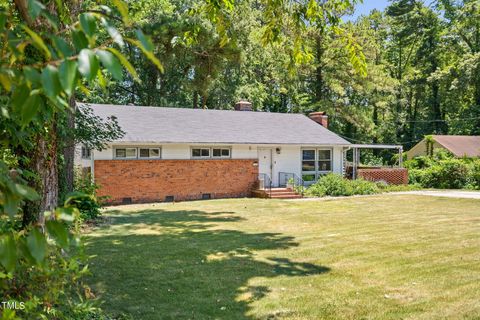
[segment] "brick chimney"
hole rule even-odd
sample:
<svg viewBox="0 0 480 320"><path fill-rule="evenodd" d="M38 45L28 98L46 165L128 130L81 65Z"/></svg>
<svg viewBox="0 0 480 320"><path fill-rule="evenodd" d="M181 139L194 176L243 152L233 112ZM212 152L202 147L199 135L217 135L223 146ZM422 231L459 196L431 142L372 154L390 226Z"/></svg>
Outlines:
<svg viewBox="0 0 480 320"><path fill-rule="evenodd" d="M327 112L313 112L309 114L309 118L314 121L318 123L323 126L323 127L328 128L328 117L326 113Z"/></svg>
<svg viewBox="0 0 480 320"><path fill-rule="evenodd" d="M249 102L244 100L241 100L237 102L234 107L236 111L253 111L252 106L253 105Z"/></svg>

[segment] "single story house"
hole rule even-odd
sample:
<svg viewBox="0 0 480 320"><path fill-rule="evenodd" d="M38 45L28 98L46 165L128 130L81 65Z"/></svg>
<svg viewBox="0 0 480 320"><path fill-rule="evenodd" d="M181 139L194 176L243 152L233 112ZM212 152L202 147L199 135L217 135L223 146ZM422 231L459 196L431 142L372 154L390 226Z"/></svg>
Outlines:
<svg viewBox="0 0 480 320"><path fill-rule="evenodd" d="M332 172L342 174L344 169L344 153L351 143L327 129L328 117L322 112L311 113L310 117L300 114L261 112L252 112L251 103L241 101L235 105L235 110L213 110L113 105L89 104L95 114L103 118L115 116L125 135L120 139L110 142L104 150L88 150L78 145L77 165L90 168L95 181L100 185L99 195L109 195L111 203L149 202L249 196L257 183L260 175L275 187L284 184L281 177L301 177L307 185L315 182L320 176Z"/></svg>
<svg viewBox="0 0 480 320"><path fill-rule="evenodd" d="M432 155L435 149L444 149L450 152L456 157L480 157L480 136L450 135L432 135L425 138L418 143L407 152L407 159L413 159L414 157L421 156Z"/></svg>

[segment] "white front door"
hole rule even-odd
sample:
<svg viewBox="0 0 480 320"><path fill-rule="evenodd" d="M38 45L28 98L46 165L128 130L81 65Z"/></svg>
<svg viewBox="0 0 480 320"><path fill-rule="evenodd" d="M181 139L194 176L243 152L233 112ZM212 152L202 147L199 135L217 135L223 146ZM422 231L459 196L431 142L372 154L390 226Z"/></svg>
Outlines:
<svg viewBox="0 0 480 320"><path fill-rule="evenodd" d="M273 167L272 162L272 149L268 148L260 148L258 149L259 169L259 173L268 175L269 178L272 179L272 171Z"/></svg>

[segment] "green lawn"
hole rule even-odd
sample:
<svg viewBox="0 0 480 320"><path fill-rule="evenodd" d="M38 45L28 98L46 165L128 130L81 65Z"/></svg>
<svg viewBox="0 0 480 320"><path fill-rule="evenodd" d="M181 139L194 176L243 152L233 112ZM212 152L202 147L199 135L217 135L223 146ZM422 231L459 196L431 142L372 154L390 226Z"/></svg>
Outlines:
<svg viewBox="0 0 480 320"><path fill-rule="evenodd" d="M384 195L323 201L291 201L252 199L218 200L163 204L115 207L106 212L106 223L87 234L87 252L93 256L90 267L93 273L90 283L105 302L103 308L113 314L125 313L136 319L480 319L480 200L395 195Z"/></svg>

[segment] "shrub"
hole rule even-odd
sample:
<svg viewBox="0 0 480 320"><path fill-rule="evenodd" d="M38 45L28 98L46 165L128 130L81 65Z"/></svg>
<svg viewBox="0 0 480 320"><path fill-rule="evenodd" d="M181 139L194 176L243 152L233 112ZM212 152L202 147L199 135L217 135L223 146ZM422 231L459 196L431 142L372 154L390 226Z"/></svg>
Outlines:
<svg viewBox="0 0 480 320"><path fill-rule="evenodd" d="M85 221L97 219L101 214L100 210L102 206L100 201L103 199L97 199L96 192L98 188L98 185L94 183L92 179L90 174L84 174L78 169L75 173L75 178L74 187L75 191L84 194L84 196L79 198L76 205L80 212L81 219Z"/></svg>
<svg viewBox="0 0 480 320"><path fill-rule="evenodd" d="M471 167L471 172L469 182L473 189L480 189L480 159L476 159L478 160L473 161Z"/></svg>
<svg viewBox="0 0 480 320"><path fill-rule="evenodd" d="M367 181L362 179L354 180L349 180L344 178L340 175L336 174L329 174L319 179L315 184L314 184L307 189L306 194L312 196L342 196L361 195L374 194L379 193L379 189L377 185L373 182Z"/></svg>
<svg viewBox="0 0 480 320"><path fill-rule="evenodd" d="M358 180L351 180L353 181L348 180L350 183L352 187L354 196L355 195L365 195L376 194L380 192L379 188L376 183L369 181L361 179L356 179Z"/></svg>
<svg viewBox="0 0 480 320"><path fill-rule="evenodd" d="M435 165L425 169L422 174L420 182L424 187L450 189L459 189L465 187L469 179L469 166L465 161L458 159L451 159L447 160L441 160Z"/></svg>
<svg viewBox="0 0 480 320"><path fill-rule="evenodd" d="M455 158L447 152L440 150L434 153L432 157L421 156L405 162L405 166L409 169L409 183L419 185L426 188L455 189L467 188L470 189L480 189L480 159L462 158Z"/></svg>
<svg viewBox="0 0 480 320"><path fill-rule="evenodd" d="M377 182L377 186L378 186L380 191L383 192L397 192L408 191L421 190L422 186L418 183L414 183L406 185L390 185L385 183L381 183Z"/></svg>
<svg viewBox="0 0 480 320"><path fill-rule="evenodd" d="M351 186L348 181L341 176L336 174L329 174L319 179L315 184L314 184L307 189L307 193L314 196L348 196L353 194L353 190Z"/></svg>

